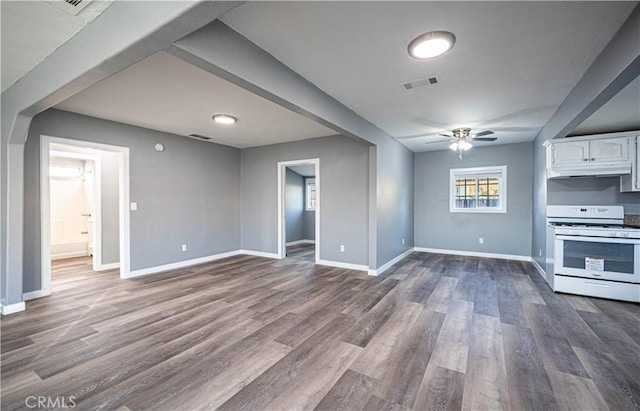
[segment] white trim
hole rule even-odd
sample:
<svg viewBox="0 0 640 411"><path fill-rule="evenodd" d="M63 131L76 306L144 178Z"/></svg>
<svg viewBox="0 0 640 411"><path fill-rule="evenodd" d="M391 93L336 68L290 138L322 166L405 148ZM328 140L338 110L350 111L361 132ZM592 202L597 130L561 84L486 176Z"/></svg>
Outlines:
<svg viewBox="0 0 640 411"><path fill-rule="evenodd" d="M530 260L533 265L542 277L546 279L546 274L544 270L542 268L535 260L536 259L531 258Z"/></svg>
<svg viewBox="0 0 640 411"><path fill-rule="evenodd" d="M49 156L51 143L55 143L100 150L117 154L119 161L119 219L120 261L119 265L120 271L120 278L130 278L130 226L129 203L130 199L129 148L125 147L57 137L41 135L40 150L41 222L41 289L47 292L51 292L51 260L50 245L51 241L50 224L50 184L48 172L49 168ZM99 258L94 258L94 270L103 266L101 262L101 239L99 234L101 225L100 216L100 201L94 201L95 216L94 221L94 254ZM96 181L94 185L94 194L101 194L99 177L101 170L99 158L94 160L94 177Z"/></svg>
<svg viewBox="0 0 640 411"><path fill-rule="evenodd" d="M120 267L120 266L119 262L114 262L116 263L102 264L98 266L94 266L94 271L102 271L116 269Z"/></svg>
<svg viewBox="0 0 640 411"><path fill-rule="evenodd" d="M7 305L0 305L0 314L5 315L7 315L20 312L25 311L26 306L24 301L18 303Z"/></svg>
<svg viewBox="0 0 640 411"><path fill-rule="evenodd" d="M312 158L310 159L305 159L285 161L279 161L277 164L277 190L278 195L277 208L277 218L278 224L277 231L278 241L277 258L281 259L286 257L286 232L285 209L285 187L286 167L300 165L313 165L315 169L316 191L315 226L315 239L316 243L315 252L315 263L320 265L320 234L320 223L321 187L319 158Z"/></svg>
<svg viewBox="0 0 640 411"><path fill-rule="evenodd" d="M327 260L317 260L314 264L348 269L362 271L369 271L369 267L365 265L356 264L340 262Z"/></svg>
<svg viewBox="0 0 640 411"><path fill-rule="evenodd" d="M171 270L192 266L238 255L243 253L238 250L235 251L227 252L193 259L157 266L137 270L129 271L128 279Z"/></svg>
<svg viewBox="0 0 640 411"><path fill-rule="evenodd" d="M457 250L437 249L431 248L415 247L414 250L418 252L436 253L454 255L469 256L490 258L520 261L524 261L531 262L531 256L516 255L493 253L480 252L466 251Z"/></svg>
<svg viewBox="0 0 640 411"><path fill-rule="evenodd" d="M300 244L315 244L315 242L314 240L302 239L304 240L300 240L289 242L286 243L286 246L292 246Z"/></svg>
<svg viewBox="0 0 640 411"><path fill-rule="evenodd" d="M41 290L37 290L32 292L24 293L23 296L23 300L26 301L49 296L51 295L51 291Z"/></svg>
<svg viewBox="0 0 640 411"><path fill-rule="evenodd" d="M412 253L416 249L411 248L386 263L382 266L376 269L368 269L368 275L374 276L378 276L384 272L392 266L405 258Z"/></svg>
<svg viewBox="0 0 640 411"><path fill-rule="evenodd" d="M58 254L50 256L52 261L79 257L85 257L88 255L87 251L71 251L73 252L61 253Z"/></svg>
<svg viewBox="0 0 640 411"><path fill-rule="evenodd" d="M503 214L507 213L507 165L501 166L492 166L468 168L454 168L450 169L449 196L449 213L492 213ZM455 181L457 176L464 175L469 175L475 178L482 174L489 175L498 175L500 182L499 202L500 206L495 208L489 207L465 208L455 208Z"/></svg>
<svg viewBox="0 0 640 411"><path fill-rule="evenodd" d="M280 259L284 258L282 257L277 253L264 252L251 250L246 250L242 249L244 250L238 250L237 253L243 255L247 255L260 257L276 259Z"/></svg>

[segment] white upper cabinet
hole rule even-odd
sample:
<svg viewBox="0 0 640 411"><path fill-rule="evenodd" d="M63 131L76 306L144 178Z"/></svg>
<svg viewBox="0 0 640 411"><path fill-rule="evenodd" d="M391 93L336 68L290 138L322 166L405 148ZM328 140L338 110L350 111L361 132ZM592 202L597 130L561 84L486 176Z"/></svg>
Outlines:
<svg viewBox="0 0 640 411"><path fill-rule="evenodd" d="M589 161L589 141L576 141L574 142L568 141L564 142L553 143L551 147L551 163L554 165L573 164L577 164Z"/></svg>
<svg viewBox="0 0 640 411"><path fill-rule="evenodd" d="M632 162L632 171L631 175L621 176L620 180L621 192L640 192L640 135L636 135L631 141L630 145L631 147L630 154Z"/></svg>
<svg viewBox="0 0 640 411"><path fill-rule="evenodd" d="M625 161L629 160L629 137L623 137L621 138L593 139L589 141L589 161L594 162L608 162Z"/></svg>
<svg viewBox="0 0 640 411"><path fill-rule="evenodd" d="M632 161L636 156L635 152L636 148L635 139L637 132L612 133L599 135L573 137L545 141L547 160L547 178L561 178L587 176L624 176L632 173Z"/></svg>
<svg viewBox="0 0 640 411"><path fill-rule="evenodd" d="M627 161L629 160L629 141L628 137L616 137L618 138L597 139L581 141L562 141L551 143L552 165L559 165L580 164L590 162L597 163ZM570 138L565 140L571 140Z"/></svg>

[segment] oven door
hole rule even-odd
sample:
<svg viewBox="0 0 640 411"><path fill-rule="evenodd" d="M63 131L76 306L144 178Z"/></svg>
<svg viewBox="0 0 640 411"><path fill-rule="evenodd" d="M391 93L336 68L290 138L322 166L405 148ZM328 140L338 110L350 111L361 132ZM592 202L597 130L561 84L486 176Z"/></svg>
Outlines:
<svg viewBox="0 0 640 411"><path fill-rule="evenodd" d="M640 239L634 239L556 235L555 246L555 263L554 268L555 274L634 283L640 283Z"/></svg>

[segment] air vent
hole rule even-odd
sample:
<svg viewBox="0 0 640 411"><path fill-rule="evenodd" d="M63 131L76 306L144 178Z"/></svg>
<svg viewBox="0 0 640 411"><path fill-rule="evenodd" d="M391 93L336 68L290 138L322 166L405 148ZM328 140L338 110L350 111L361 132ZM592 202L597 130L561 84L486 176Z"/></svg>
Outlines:
<svg viewBox="0 0 640 411"><path fill-rule="evenodd" d="M213 138L198 134L190 134L189 137L190 137L202 140L210 140Z"/></svg>
<svg viewBox="0 0 640 411"><path fill-rule="evenodd" d="M410 90L421 87L437 85L440 82L438 74L434 74L426 77L404 82L402 83L402 87L406 90Z"/></svg>
<svg viewBox="0 0 640 411"><path fill-rule="evenodd" d="M48 1L44 1L44 3L48 4L67 13L72 15L76 15L86 7L93 0L50 0Z"/></svg>

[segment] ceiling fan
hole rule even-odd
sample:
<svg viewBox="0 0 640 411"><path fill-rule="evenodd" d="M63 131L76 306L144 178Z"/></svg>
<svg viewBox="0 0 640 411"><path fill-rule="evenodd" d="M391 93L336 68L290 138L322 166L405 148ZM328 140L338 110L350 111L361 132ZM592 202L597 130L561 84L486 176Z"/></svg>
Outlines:
<svg viewBox="0 0 640 411"><path fill-rule="evenodd" d="M457 128L452 130L452 134L447 134L441 133L440 136L447 137L453 143L448 147L451 149L459 152L459 158L462 159L462 152L467 150L472 147L471 141L494 141L498 139L495 137L483 137L489 135L494 134L494 132L489 130L479 132L471 134L471 128ZM438 141L428 142L424 144L442 143L443 141Z"/></svg>

